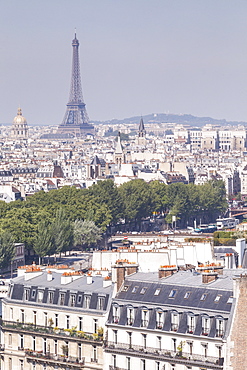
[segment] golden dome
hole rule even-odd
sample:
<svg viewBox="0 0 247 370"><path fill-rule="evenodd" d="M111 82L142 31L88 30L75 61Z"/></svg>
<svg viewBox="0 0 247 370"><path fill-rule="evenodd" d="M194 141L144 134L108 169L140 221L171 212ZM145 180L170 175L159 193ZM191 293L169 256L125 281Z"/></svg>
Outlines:
<svg viewBox="0 0 247 370"><path fill-rule="evenodd" d="M17 117L16 115L13 121L14 124L27 124L27 122L24 116L22 116L22 112L21 108L18 108Z"/></svg>

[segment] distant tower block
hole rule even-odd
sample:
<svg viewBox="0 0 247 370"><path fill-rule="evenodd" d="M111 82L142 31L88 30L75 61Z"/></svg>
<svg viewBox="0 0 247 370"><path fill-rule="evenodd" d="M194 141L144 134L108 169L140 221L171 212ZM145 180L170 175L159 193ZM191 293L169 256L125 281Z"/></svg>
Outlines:
<svg viewBox="0 0 247 370"><path fill-rule="evenodd" d="M86 106L83 100L80 71L79 57L79 53L78 51L79 47L79 43L75 33L75 37L72 43L73 50L72 67L72 73L70 93L69 100L64 118L62 123L59 127L57 133L62 134L73 134L76 136L83 136L88 133L94 134L94 127L90 124L86 109Z"/></svg>
<svg viewBox="0 0 247 370"><path fill-rule="evenodd" d="M137 144L141 146L146 146L146 131L144 127L144 124L143 119L142 117L139 124L138 133Z"/></svg>
<svg viewBox="0 0 247 370"><path fill-rule="evenodd" d="M25 118L22 114L22 112L21 108L18 108L17 116L14 118L13 123L11 129L11 135L13 139L20 140L27 140L28 138L28 127L27 122Z"/></svg>

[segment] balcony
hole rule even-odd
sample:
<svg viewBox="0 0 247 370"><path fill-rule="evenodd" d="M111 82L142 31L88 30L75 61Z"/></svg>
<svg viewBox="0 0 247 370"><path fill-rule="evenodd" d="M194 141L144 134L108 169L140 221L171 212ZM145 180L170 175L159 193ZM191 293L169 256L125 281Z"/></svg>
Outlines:
<svg viewBox="0 0 247 370"><path fill-rule="evenodd" d="M59 368L63 368L68 369L66 368L75 369L83 369L84 367L84 358L80 360L77 358L69 356L65 356L48 353L39 352L26 349L25 352L26 357L28 362L35 362L41 364L47 364L48 366L52 366L55 364L59 366Z"/></svg>
<svg viewBox="0 0 247 370"><path fill-rule="evenodd" d="M191 366L208 369L214 369L223 370L223 365L224 359L210 356L206 356L197 354L192 354L184 352L175 351L164 349L161 350L157 348L149 347L144 348L143 346L137 345L130 345L126 343L121 343L107 342L104 349L108 353L117 354L121 354L127 356L137 356L144 359L149 359L159 361L165 361L170 363L179 364L187 366Z"/></svg>
<svg viewBox="0 0 247 370"><path fill-rule="evenodd" d="M109 370L126 370L128 369L118 367L116 366L109 365Z"/></svg>
<svg viewBox="0 0 247 370"><path fill-rule="evenodd" d="M85 342L96 345L103 345L103 332L99 331L98 333L88 333L81 331L77 331L76 328L68 329L64 329L55 327L47 326L36 325L31 323L26 323L7 321L1 321L1 327L2 331L15 332L26 334L38 335L48 337L57 337L55 338L62 337L67 339L65 340L70 340L74 341Z"/></svg>

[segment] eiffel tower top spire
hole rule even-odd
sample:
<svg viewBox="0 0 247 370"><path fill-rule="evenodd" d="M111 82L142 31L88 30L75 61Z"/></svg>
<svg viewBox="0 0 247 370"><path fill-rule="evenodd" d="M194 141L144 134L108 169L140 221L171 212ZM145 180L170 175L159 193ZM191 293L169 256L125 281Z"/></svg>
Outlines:
<svg viewBox="0 0 247 370"><path fill-rule="evenodd" d="M87 133L93 133L94 127L89 124L89 119L87 113L85 104L83 98L81 83L80 67L79 58L79 42L75 31L75 35L72 41L73 54L72 57L72 69L71 84L70 89L69 100L64 118L62 123L58 129L58 133L68 133L80 136Z"/></svg>

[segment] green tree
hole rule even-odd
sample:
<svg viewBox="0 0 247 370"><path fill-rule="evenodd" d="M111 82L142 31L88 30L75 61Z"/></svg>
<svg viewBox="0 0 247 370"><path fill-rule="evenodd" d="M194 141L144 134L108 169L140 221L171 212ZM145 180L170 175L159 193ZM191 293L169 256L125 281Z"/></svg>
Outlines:
<svg viewBox="0 0 247 370"><path fill-rule="evenodd" d="M0 269L6 268L9 265L13 259L15 255L15 248L13 236L8 232L6 231L1 234L0 241Z"/></svg>
<svg viewBox="0 0 247 370"><path fill-rule="evenodd" d="M97 227L93 221L85 220L76 220L74 224L74 239L75 245L78 245L86 247L97 243L101 238L101 229Z"/></svg>
<svg viewBox="0 0 247 370"><path fill-rule="evenodd" d="M46 256L46 255L50 255L52 250L52 238L50 226L47 222L48 221L41 221L38 225L38 230L37 235L35 239L33 247L35 252L39 257L39 264L41 264L42 258Z"/></svg>
<svg viewBox="0 0 247 370"><path fill-rule="evenodd" d="M73 244L73 227L71 221L67 219L66 215L63 208L59 208L56 212L56 216L54 221L51 225L51 229L53 246L54 252L59 253L69 251Z"/></svg>

